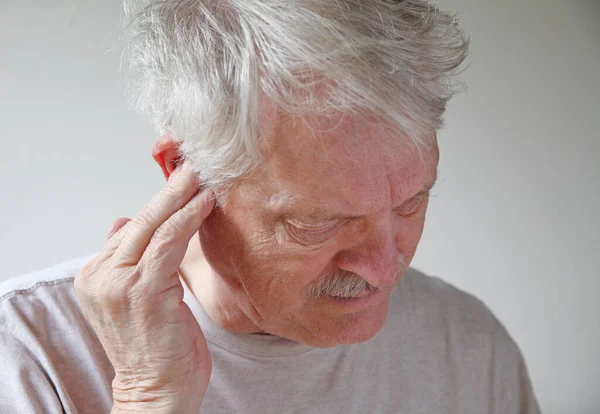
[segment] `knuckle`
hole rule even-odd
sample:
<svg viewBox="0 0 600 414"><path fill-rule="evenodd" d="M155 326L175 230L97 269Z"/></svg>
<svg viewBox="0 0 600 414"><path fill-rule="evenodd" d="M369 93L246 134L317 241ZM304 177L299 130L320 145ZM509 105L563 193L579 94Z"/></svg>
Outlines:
<svg viewBox="0 0 600 414"><path fill-rule="evenodd" d="M87 263L79 269L74 278L74 287L77 294L83 296L87 290L89 286L94 280L97 275L98 270L100 266L98 258L94 258L93 260Z"/></svg>
<svg viewBox="0 0 600 414"><path fill-rule="evenodd" d="M169 183L167 183L167 184L157 195L158 202L159 201L163 201L166 199L170 199L174 197L177 197L180 190L173 185L169 185Z"/></svg>
<svg viewBox="0 0 600 414"><path fill-rule="evenodd" d="M150 272L154 272L159 270L163 264L168 258L173 250L174 243L168 239L156 238L150 245L148 249L149 250L148 255L145 259L146 265Z"/></svg>
<svg viewBox="0 0 600 414"><path fill-rule="evenodd" d="M98 306L100 308L109 311L116 311L123 308L133 290L131 287L136 285L139 280L139 271L135 268L128 269L116 267L104 260L94 259L79 270L74 279L74 288L77 297L82 304Z"/></svg>
<svg viewBox="0 0 600 414"><path fill-rule="evenodd" d="M172 216L169 220L162 225L156 230L155 235L157 241L160 242L170 243L177 239L179 235L180 235L184 228L184 223L176 216Z"/></svg>
<svg viewBox="0 0 600 414"><path fill-rule="evenodd" d="M134 291L133 287L138 279L135 269L131 274L117 274L114 272L109 272L97 287L96 292L96 299L102 308L111 313L120 312L129 308L129 304L131 301L131 297Z"/></svg>
<svg viewBox="0 0 600 414"><path fill-rule="evenodd" d="M155 211L152 207L148 206L135 218L133 225L141 229L149 228L152 227L154 221L153 219L156 215Z"/></svg>
<svg viewBox="0 0 600 414"><path fill-rule="evenodd" d="M106 286L98 290L97 300L101 308L107 311L111 312L115 312L123 308L123 304L126 302L125 298L120 289L117 289Z"/></svg>
<svg viewBox="0 0 600 414"><path fill-rule="evenodd" d="M155 198L151 204L162 205L168 204L173 205L180 205L184 202L185 198L185 194L183 194L182 190L179 186L167 185L155 196Z"/></svg>
<svg viewBox="0 0 600 414"><path fill-rule="evenodd" d="M109 258L113 255L118 248L120 244L113 238L117 235L115 233L112 238L106 241L102 249L101 253L104 257Z"/></svg>

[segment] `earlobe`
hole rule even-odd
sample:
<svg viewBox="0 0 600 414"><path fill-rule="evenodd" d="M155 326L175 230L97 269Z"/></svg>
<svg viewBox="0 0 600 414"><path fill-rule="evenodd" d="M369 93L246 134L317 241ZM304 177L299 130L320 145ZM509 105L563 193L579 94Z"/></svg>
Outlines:
<svg viewBox="0 0 600 414"><path fill-rule="evenodd" d="M152 154L153 158L161 169L166 180L168 180L171 174L177 166L180 160L179 144L174 140L171 135L167 134L160 137L153 147Z"/></svg>

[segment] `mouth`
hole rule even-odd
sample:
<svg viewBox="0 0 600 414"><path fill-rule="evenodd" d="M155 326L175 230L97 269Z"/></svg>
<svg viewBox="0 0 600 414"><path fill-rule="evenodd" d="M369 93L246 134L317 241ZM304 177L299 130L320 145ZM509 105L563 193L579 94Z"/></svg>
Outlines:
<svg viewBox="0 0 600 414"><path fill-rule="evenodd" d="M325 299L330 303L349 310L356 310L375 305L380 303L384 295L384 290L370 291L366 289L357 295L350 297L326 296Z"/></svg>
<svg viewBox="0 0 600 414"><path fill-rule="evenodd" d="M350 296L330 296L334 298L345 299L358 299L366 297L373 293L378 292L376 291L369 290L367 289L363 289L361 292L356 295Z"/></svg>

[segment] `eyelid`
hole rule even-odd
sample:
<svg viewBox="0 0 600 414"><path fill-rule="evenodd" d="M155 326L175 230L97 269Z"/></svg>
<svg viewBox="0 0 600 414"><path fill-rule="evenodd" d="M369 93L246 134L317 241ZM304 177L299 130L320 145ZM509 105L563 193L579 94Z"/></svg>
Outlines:
<svg viewBox="0 0 600 414"><path fill-rule="evenodd" d="M420 207L425 200L429 198L430 194L429 192L424 194L419 195L410 200L408 200L405 204L400 207L398 207L395 211L402 215L409 215L413 214L418 211ZM409 212L401 211L407 209L408 207Z"/></svg>
<svg viewBox="0 0 600 414"><path fill-rule="evenodd" d="M291 220L286 220L285 223L287 228L287 232L296 243L313 245L322 244L332 237L334 232L339 226L332 224L326 227L321 226L311 226ZM295 223L300 225L293 224ZM301 234L306 233L308 234Z"/></svg>
<svg viewBox="0 0 600 414"><path fill-rule="evenodd" d="M332 220L328 222L324 222L319 224L310 224L290 219L285 220L293 226L301 229L310 231L313 230L317 231L320 230L326 230L330 228L334 227L338 220Z"/></svg>

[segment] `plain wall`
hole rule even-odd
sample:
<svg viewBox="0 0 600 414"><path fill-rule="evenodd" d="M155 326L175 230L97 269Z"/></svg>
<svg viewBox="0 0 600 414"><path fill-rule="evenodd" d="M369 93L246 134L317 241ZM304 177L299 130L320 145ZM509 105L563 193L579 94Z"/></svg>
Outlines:
<svg viewBox="0 0 600 414"><path fill-rule="evenodd" d="M438 135L441 149L440 182L430 208L426 229L413 266L443 278L484 300L510 331L524 353L541 407L546 414L570 413L589 414L600 412L600 274L597 262L600 255L600 135L598 131L600 84L600 7L596 1L494 0L447 0L439 6L456 10L472 39L470 66L464 74L469 90L454 100L448 111L446 128ZM156 136L147 123L128 110L119 71L120 47L116 32L121 11L120 1L64 0L0 0L0 118L2 147L0 153L0 234L1 280L99 250L110 225L116 217L135 215L162 185L162 176L150 157L151 147Z"/></svg>

